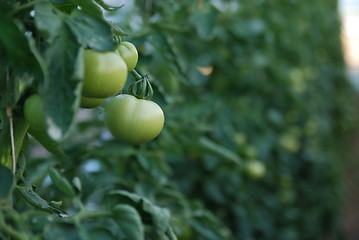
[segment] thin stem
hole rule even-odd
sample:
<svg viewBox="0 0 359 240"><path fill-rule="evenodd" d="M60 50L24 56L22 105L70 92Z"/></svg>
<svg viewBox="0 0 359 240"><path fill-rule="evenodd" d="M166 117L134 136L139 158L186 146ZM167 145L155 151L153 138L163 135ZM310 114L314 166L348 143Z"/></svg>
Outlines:
<svg viewBox="0 0 359 240"><path fill-rule="evenodd" d="M12 168L13 174L15 174L16 168L16 153L15 148L14 131L13 118L12 109L11 105L8 105L7 110L7 116L9 120L10 126L10 134L11 146L11 150Z"/></svg>
<svg viewBox="0 0 359 240"><path fill-rule="evenodd" d="M133 69L130 73L136 81L143 79L143 77L137 70Z"/></svg>

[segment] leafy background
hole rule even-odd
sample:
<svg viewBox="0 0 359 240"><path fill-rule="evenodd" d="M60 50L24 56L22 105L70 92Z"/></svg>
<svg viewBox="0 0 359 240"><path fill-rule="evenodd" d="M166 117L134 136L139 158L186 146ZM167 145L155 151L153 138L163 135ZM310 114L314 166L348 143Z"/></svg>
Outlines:
<svg viewBox="0 0 359 240"><path fill-rule="evenodd" d="M341 218L341 208L345 195L343 189L343 167L350 157L348 150L351 133L356 122L355 93L346 78L339 35L340 27L336 0L273 1L234 0L184 1L134 1L123 1L124 6L116 10L104 12L106 18L129 35L122 37L136 44L140 55L138 70L149 74L155 88L154 100L163 108L166 118L165 128L156 140L141 146L131 146L114 140L103 125L103 109L76 111L76 87L81 81L81 72L74 67L81 53L78 46L88 46L105 50L113 48L108 38L98 45L92 41L91 28L82 22L91 21L104 31L101 35L109 34L107 25L93 18L102 15L89 6L81 5L87 13L55 16L38 15L37 29L50 38L44 54L48 62L41 63L33 69L48 68L48 73L42 70L44 84L33 81L31 86L45 86L43 91L47 104L47 113L62 130L59 135L49 133L53 138L67 136L59 148L68 156L47 154L33 137L29 139L26 154L20 154L20 165L26 161L25 178L20 178L16 189L14 210L2 209L0 213L0 226L8 222L23 239L112 239L181 239L218 240L223 239L304 240L323 239L329 236L336 240L343 237L339 222ZM250 174L245 166L252 161L260 162L266 169L264 176L258 178ZM61 109L53 108L60 87L71 100L58 105ZM66 62L58 71L66 75L59 75L53 70L59 58ZM44 24L49 17L59 30L54 32L54 26ZM0 233L0 239L9 239L7 234ZM66 4L57 6L65 12ZM80 4L84 1L68 1ZM52 6L36 5L44 8Z"/></svg>

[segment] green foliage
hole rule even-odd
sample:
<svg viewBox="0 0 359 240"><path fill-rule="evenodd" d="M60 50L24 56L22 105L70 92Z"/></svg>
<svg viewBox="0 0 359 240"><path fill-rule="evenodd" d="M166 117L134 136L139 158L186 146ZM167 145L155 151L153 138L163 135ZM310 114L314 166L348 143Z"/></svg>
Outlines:
<svg viewBox="0 0 359 240"><path fill-rule="evenodd" d="M9 195L14 184L14 179L11 170L2 165L0 165L0 178L1 182L0 195L0 199L4 199Z"/></svg>
<svg viewBox="0 0 359 240"><path fill-rule="evenodd" d="M346 79L339 34L340 28L335 1L279 1L162 1L143 8L139 1L134 7L121 9L123 18L112 18L120 23L135 12L142 16L141 27L131 22L123 29L128 32L135 32L134 39L140 46L140 58L144 70L153 74L152 78L160 92L164 92L162 100L166 105L166 131L158 140L160 147L166 151L164 158L169 161L175 180L186 196L200 199L231 228L236 239L320 239L327 235L338 234L339 209L343 198L342 185L342 164L347 157L348 137L356 116L353 106L354 91ZM254 160L260 160L266 168L266 175L261 179L254 179L246 174L246 163ZM209 75L200 73L198 66L213 72ZM169 84L180 86L172 93ZM175 76L176 85L169 82L173 79L167 76Z"/></svg>
<svg viewBox="0 0 359 240"><path fill-rule="evenodd" d="M340 29L335 1L254 1L250 0L170 1L124 1L122 6L112 6L108 0L0 1L0 186L0 239L53 239L210 240L253 239L274 240L310 240L339 235L340 209L343 197L342 184L342 166L347 158L348 137L356 120L353 105L355 94L346 78L339 37ZM158 138L145 144L133 146L113 139L103 123L103 106L93 110L79 110L83 78L83 50L89 48L99 51L112 51L118 47L117 39L131 41L139 52L138 71L149 74L154 93L153 100L162 107L165 115L165 126ZM23 110L25 100L36 92L43 100L47 131L41 132L33 129L24 121ZM17 166L15 173L10 171L14 149ZM136 79L128 78L127 87ZM48 150L45 154L37 154L42 149Z"/></svg>

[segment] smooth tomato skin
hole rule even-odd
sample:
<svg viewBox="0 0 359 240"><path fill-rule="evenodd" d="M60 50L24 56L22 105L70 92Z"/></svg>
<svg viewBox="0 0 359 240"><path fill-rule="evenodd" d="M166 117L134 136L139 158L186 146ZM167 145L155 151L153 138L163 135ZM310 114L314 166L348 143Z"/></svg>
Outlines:
<svg viewBox="0 0 359 240"><path fill-rule="evenodd" d="M138 60L138 52L136 48L132 43L128 42L121 42L121 43L118 48L118 52L120 55L124 60L127 66L129 72L133 70L137 64Z"/></svg>
<svg viewBox="0 0 359 240"><path fill-rule="evenodd" d="M34 94L27 98L24 104L24 116L27 122L29 123L30 127L36 130L41 131L45 131L45 121L44 106L42 98L38 94Z"/></svg>
<svg viewBox="0 0 359 240"><path fill-rule="evenodd" d="M107 98L90 98L82 96L81 97L80 106L81 108L85 108L89 109L91 108L95 108L102 104L106 99Z"/></svg>
<svg viewBox="0 0 359 240"><path fill-rule="evenodd" d="M126 64L122 58L115 52L98 52L87 48L84 52L84 80L82 92L82 96L92 98L105 98L110 97L120 92L125 84L127 77L127 68Z"/></svg>
<svg viewBox="0 0 359 240"><path fill-rule="evenodd" d="M132 144L139 144L147 142L158 136L162 129L164 124L164 115L162 109L154 102L148 100L138 99L132 95L122 94L111 99L107 104L105 108L105 118L104 116L105 123L111 134L116 138L124 142Z"/></svg>

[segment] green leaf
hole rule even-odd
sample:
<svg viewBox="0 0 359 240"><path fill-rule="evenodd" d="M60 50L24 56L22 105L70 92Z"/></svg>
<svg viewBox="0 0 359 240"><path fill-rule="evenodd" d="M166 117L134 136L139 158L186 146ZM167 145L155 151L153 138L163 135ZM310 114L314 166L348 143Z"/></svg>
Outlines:
<svg viewBox="0 0 359 240"><path fill-rule="evenodd" d="M47 131L50 137L56 140L61 140L66 136L73 123L75 115L78 109L80 92L83 75L82 60L82 52L79 42L68 26L68 21L71 21L69 16L64 14L55 13L53 5L49 3L39 3L35 5L35 22L37 27L41 32L47 41L48 45L45 51L45 57L48 75L45 76L45 86L43 90L43 94L47 124ZM49 144L48 148L52 149L53 144Z"/></svg>
<svg viewBox="0 0 359 240"><path fill-rule="evenodd" d="M96 16L103 17L103 12L101 8L98 4L91 0L92 1L86 0L76 0L76 4L82 8L80 9L92 15Z"/></svg>
<svg viewBox="0 0 359 240"><path fill-rule="evenodd" d="M50 205L50 204L36 193L33 188L31 184L26 178L22 177L21 179L22 183L21 185L17 185L16 188L17 192L23 197L23 199L31 205L37 208L50 212L58 214L67 214L62 210L60 209Z"/></svg>
<svg viewBox="0 0 359 240"><path fill-rule="evenodd" d="M14 183L14 177L11 170L1 164L0 165L0 199L3 199L7 197L11 191L13 187Z"/></svg>
<svg viewBox="0 0 359 240"><path fill-rule="evenodd" d="M55 140L62 140L67 134L74 121L78 108L83 75L82 58L83 52L65 21L62 21L59 30L49 45L45 55L46 56L49 78L46 82L45 91L43 93L48 134Z"/></svg>
<svg viewBox="0 0 359 240"><path fill-rule="evenodd" d="M111 26L105 21L101 18L91 15L83 11L74 11L70 19L68 19L67 23L70 28L75 36L76 36L77 40L82 46L91 48L92 49L100 51L110 51L115 50L117 44L113 39L113 35L111 30Z"/></svg>
<svg viewBox="0 0 359 240"><path fill-rule="evenodd" d="M50 167L48 171L50 177L52 181L55 185L58 188L68 196L71 198L73 198L77 195L76 194L72 186L68 180L63 176L55 169L52 167Z"/></svg>
<svg viewBox="0 0 359 240"><path fill-rule="evenodd" d="M5 62L9 62L12 66L16 67L16 70L19 70L23 72L33 73L39 75L41 72L41 68L35 56L31 50L29 44L28 40L25 35L25 34L20 31L19 27L15 24L13 20L9 19L4 16L0 16L0 54L4 53ZM3 78L0 79L3 80Z"/></svg>
<svg viewBox="0 0 359 240"><path fill-rule="evenodd" d="M159 207L154 205L147 199L140 196L136 194L121 190L110 191L106 197L109 205L114 205L114 203L120 203L127 204L132 206L140 213L142 221L146 224L152 225L153 232L151 234L155 236L158 239L166 235L170 228L169 222L170 218L170 213L168 209Z"/></svg>
<svg viewBox="0 0 359 240"><path fill-rule="evenodd" d="M128 239L135 240L144 240L144 230L139 213L132 206L124 204L117 204L112 210L114 216L118 221L119 224L123 230L126 235Z"/></svg>
<svg viewBox="0 0 359 240"><path fill-rule="evenodd" d="M35 130L37 129L29 128L29 134L33 137L38 141L39 141L44 148L55 155L61 157L66 157L65 153L63 151L59 146L58 142L57 142L50 137L46 132Z"/></svg>
<svg viewBox="0 0 359 240"><path fill-rule="evenodd" d="M45 2L41 2L36 4L34 8L35 12L35 23L37 28L44 36L47 40L51 42L52 38L57 34L61 25L61 18L57 15L55 14L54 9L52 4Z"/></svg>

